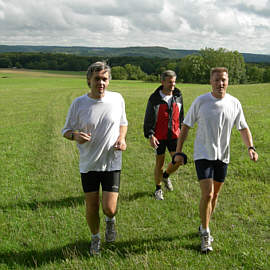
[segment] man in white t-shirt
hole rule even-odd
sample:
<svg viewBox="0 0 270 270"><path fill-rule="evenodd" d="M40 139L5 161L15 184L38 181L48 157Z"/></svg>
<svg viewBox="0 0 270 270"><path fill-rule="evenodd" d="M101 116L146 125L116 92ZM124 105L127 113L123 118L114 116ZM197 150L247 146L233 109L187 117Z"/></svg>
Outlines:
<svg viewBox="0 0 270 270"><path fill-rule="evenodd" d="M105 62L97 62L89 66L87 73L87 82L90 89L89 93L75 99L72 103L69 110L65 125L62 131L63 136L67 139L76 141L80 154L80 160L79 164L83 189L85 193L86 207L86 219L92 235L90 251L91 255L95 255L100 253L100 245L101 241L99 232L100 226L99 208L100 200L99 192L100 184L102 187L102 205L103 211L106 216L106 230L105 237L107 242L114 242L116 237L115 222L115 217L117 209L117 202L120 183L120 177L122 161L122 151L127 149L125 140L128 124L125 111L125 103L123 98L119 93L108 91L107 90L111 76L111 69Z"/></svg>
<svg viewBox="0 0 270 270"><path fill-rule="evenodd" d="M226 92L228 84L228 70L225 68L213 68L211 71L210 82L212 86L212 92L197 97L191 106L184 120L176 151L175 162L182 162L182 157L180 154L182 150L183 144L187 137L189 129L197 122L198 126L194 146L194 157L197 175L200 182L201 193L200 210L201 224L199 228L199 232L201 237L201 252L213 251L212 245L213 237L210 235L209 224L211 216L216 206L218 195L223 185L226 176L230 155L230 138L233 125L239 130L244 143L247 147L249 156L252 161L257 161L258 155L254 147L251 133L245 119L241 104L237 99Z"/></svg>

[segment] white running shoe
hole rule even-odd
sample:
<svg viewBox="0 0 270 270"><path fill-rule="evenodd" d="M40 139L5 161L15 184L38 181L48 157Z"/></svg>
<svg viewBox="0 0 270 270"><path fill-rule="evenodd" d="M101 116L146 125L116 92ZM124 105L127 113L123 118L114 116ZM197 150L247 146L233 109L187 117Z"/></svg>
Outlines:
<svg viewBox="0 0 270 270"><path fill-rule="evenodd" d="M162 189L158 189L157 191L156 189L154 196L155 194L155 199L158 200L164 200L163 193Z"/></svg>
<svg viewBox="0 0 270 270"><path fill-rule="evenodd" d="M90 254L93 256L98 255L100 254L100 250L101 240L99 237L92 237L91 242L90 250Z"/></svg>
<svg viewBox="0 0 270 270"><path fill-rule="evenodd" d="M202 235L202 225L200 225L198 231L200 238ZM214 239L210 233L210 241L213 242L214 240Z"/></svg>
<svg viewBox="0 0 270 270"><path fill-rule="evenodd" d="M163 178L163 181L167 190L169 191L173 191L173 186L170 179L169 178L165 179L167 178Z"/></svg>
<svg viewBox="0 0 270 270"><path fill-rule="evenodd" d="M213 251L213 249L211 245L210 234L211 233L206 232L202 234L201 235L201 252L205 253Z"/></svg>
<svg viewBox="0 0 270 270"><path fill-rule="evenodd" d="M105 238L106 242L111 243L109 242L114 242L116 238L117 234L115 227L115 219L111 221L106 221L106 225Z"/></svg>

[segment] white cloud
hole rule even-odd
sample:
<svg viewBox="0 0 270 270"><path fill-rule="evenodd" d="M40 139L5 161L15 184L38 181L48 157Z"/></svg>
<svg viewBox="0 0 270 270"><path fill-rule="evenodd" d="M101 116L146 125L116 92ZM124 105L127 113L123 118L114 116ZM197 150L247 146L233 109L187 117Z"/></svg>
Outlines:
<svg viewBox="0 0 270 270"><path fill-rule="evenodd" d="M183 0L100 0L96 1L82 0L41 0L37 1L27 0L0 0L0 26L1 44L7 44L81 46L123 47L132 46L161 46L179 49L200 49L206 47L217 48L221 47L242 52L249 52L270 54L269 34L270 30L270 0L227 0L225 4L223 0L193 0L189 1Z"/></svg>

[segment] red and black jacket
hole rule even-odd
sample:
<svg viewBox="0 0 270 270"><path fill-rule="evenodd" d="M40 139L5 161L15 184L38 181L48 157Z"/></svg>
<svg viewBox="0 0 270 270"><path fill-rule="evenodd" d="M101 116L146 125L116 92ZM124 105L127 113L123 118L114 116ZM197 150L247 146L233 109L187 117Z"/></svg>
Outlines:
<svg viewBox="0 0 270 270"><path fill-rule="evenodd" d="M172 101L170 108L166 102L161 98L160 91L162 90L162 86L161 86L155 90L155 91L149 98L146 110L144 121L144 137L149 138L152 134L159 140L177 139L179 136L181 127L184 117L183 98L180 90L176 88L173 91Z"/></svg>

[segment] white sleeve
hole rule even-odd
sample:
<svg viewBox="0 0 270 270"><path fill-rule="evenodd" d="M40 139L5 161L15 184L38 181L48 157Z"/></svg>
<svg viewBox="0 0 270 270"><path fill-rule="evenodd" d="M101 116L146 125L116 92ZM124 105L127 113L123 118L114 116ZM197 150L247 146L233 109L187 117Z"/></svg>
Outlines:
<svg viewBox="0 0 270 270"><path fill-rule="evenodd" d="M237 110L238 112L235 119L234 123L235 127L239 130L243 129L248 128L248 125L245 119L245 118L242 107L240 102L238 102L237 105Z"/></svg>
<svg viewBox="0 0 270 270"><path fill-rule="evenodd" d="M197 110L198 112L198 100L196 99L192 104L189 109L186 115L186 116L183 121L184 124L190 127L193 127L195 123L198 119L197 114L198 116Z"/></svg>
<svg viewBox="0 0 270 270"><path fill-rule="evenodd" d="M71 105L69 109L65 124L64 128L62 130L62 135L64 135L67 131L72 130L78 130L79 128L78 129L77 112L77 108L75 100Z"/></svg>
<svg viewBox="0 0 270 270"><path fill-rule="evenodd" d="M122 110L121 110L122 112L120 122L120 126L127 126L128 124L128 123L125 110L125 102L122 96L121 97L121 106Z"/></svg>

